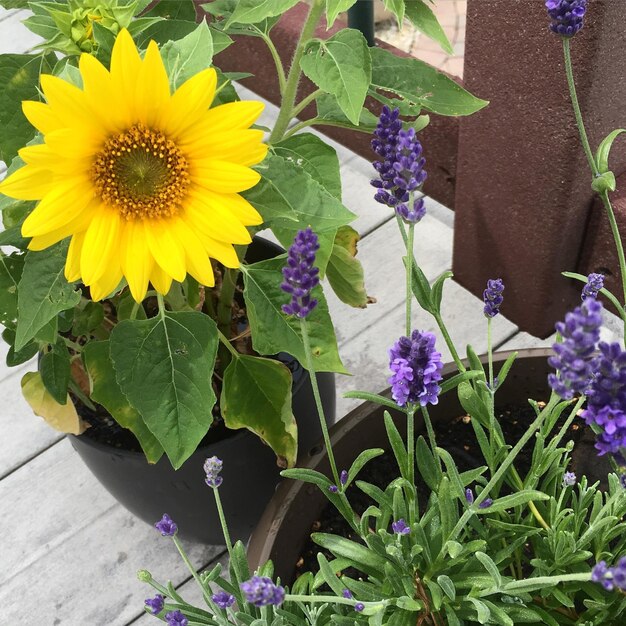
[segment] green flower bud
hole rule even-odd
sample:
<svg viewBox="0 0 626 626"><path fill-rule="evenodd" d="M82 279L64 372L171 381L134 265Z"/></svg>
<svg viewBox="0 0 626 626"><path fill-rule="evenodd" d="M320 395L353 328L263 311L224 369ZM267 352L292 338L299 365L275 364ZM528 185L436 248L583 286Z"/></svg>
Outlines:
<svg viewBox="0 0 626 626"><path fill-rule="evenodd" d="M154 579L149 571L144 569L145 570L139 570L137 573L137 577L140 581L148 583L152 581Z"/></svg>
<svg viewBox="0 0 626 626"><path fill-rule="evenodd" d="M599 174L593 179L592 184L592 188L598 193L602 193L610 191L613 192L616 188L616 181L614 173L610 171L608 171L601 174Z"/></svg>

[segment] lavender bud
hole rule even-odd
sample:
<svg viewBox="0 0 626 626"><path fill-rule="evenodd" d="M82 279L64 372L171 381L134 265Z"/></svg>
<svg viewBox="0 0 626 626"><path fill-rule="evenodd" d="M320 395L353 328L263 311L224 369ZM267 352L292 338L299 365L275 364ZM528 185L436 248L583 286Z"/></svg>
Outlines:
<svg viewBox="0 0 626 626"><path fill-rule="evenodd" d="M353 596L352 592L348 589L344 589L342 592L342 596L347 599L352 599L353 597Z"/></svg>
<svg viewBox="0 0 626 626"><path fill-rule="evenodd" d="M563 476L562 483L564 487L573 486L576 484L577 480L576 474L572 472L565 472Z"/></svg>
<svg viewBox="0 0 626 626"><path fill-rule="evenodd" d="M156 615L162 611L164 607L164 595L158 594L153 598L149 598L145 600L145 607L149 610L151 614Z"/></svg>
<svg viewBox="0 0 626 626"><path fill-rule="evenodd" d="M298 232L288 252L287 264L282 270L284 281L281 285L281 289L292 296L290 303L282 306L282 311L286 314L305 319L317 305L317 300L311 297L312 290L319 284L319 269L314 266L316 252L319 248L318 236L309 228Z"/></svg>
<svg viewBox="0 0 626 626"><path fill-rule="evenodd" d="M357 602L354 607L354 610L357 612L361 612L364 610L365 606L363 603L359 602Z"/></svg>
<svg viewBox="0 0 626 626"><path fill-rule="evenodd" d="M504 285L502 279L490 279L487 283L487 288L483 291L484 313L487 318L492 318L499 314L499 309L503 301L502 293L504 289Z"/></svg>
<svg viewBox="0 0 626 626"><path fill-rule="evenodd" d="M333 484L328 487L328 491L332 493L338 493L339 490L337 486Z"/></svg>
<svg viewBox="0 0 626 626"><path fill-rule="evenodd" d="M205 481L207 485L213 488L217 488L223 483L223 478L218 474L222 471L223 463L217 456L214 456L206 459L203 467L206 474L206 478Z"/></svg>
<svg viewBox="0 0 626 626"><path fill-rule="evenodd" d="M609 591L613 590L614 586L612 582L612 572L607 566L606 561L600 561L592 568L591 579L594 582L601 584L605 590Z"/></svg>
<svg viewBox="0 0 626 626"><path fill-rule="evenodd" d="M585 14L587 7L587 0L545 0L545 5L549 16L553 21L549 28L555 33L566 38L572 37L582 29Z"/></svg>
<svg viewBox="0 0 626 626"><path fill-rule="evenodd" d="M484 509L488 508L493 504L493 500L491 498L487 498L481 502L478 506L479 509Z"/></svg>
<svg viewBox="0 0 626 626"><path fill-rule="evenodd" d="M188 620L180 610L178 610L171 612L167 613L165 617L167 625L170 626L188 626Z"/></svg>
<svg viewBox="0 0 626 626"><path fill-rule="evenodd" d="M346 470L342 470L340 476L340 482L341 486L345 486L348 480L348 473Z"/></svg>
<svg viewBox="0 0 626 626"><path fill-rule="evenodd" d="M406 524L405 520L401 518L397 521L392 523L392 528L393 532L399 535L408 535L411 531L410 527Z"/></svg>
<svg viewBox="0 0 626 626"><path fill-rule="evenodd" d="M161 520L155 524L155 528L164 536L174 536L178 529L177 525L167 514L163 514L163 516Z"/></svg>
<svg viewBox="0 0 626 626"><path fill-rule="evenodd" d="M604 286L604 275L597 273L592 273L588 275L587 282L582 289L581 298L583 300L590 297L592 298L596 298L599 292Z"/></svg>
<svg viewBox="0 0 626 626"><path fill-rule="evenodd" d="M471 505L474 503L474 497L472 489L468 488L465 491L465 497L467 502Z"/></svg>
<svg viewBox="0 0 626 626"><path fill-rule="evenodd" d="M225 591L219 591L212 596L212 600L218 607L222 609L226 609L232 606L235 601L235 597L231 594Z"/></svg>
<svg viewBox="0 0 626 626"><path fill-rule="evenodd" d="M241 584L240 587L244 594L246 601L258 607L271 605L278 606L284 601L285 593L284 588L276 584L268 577L253 576L251 579Z"/></svg>

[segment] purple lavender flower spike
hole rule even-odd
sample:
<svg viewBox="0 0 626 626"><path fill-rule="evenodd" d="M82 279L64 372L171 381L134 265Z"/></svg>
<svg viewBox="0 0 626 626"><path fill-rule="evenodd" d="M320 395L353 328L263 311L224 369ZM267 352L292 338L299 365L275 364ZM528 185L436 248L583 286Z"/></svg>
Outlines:
<svg viewBox="0 0 626 626"><path fill-rule="evenodd" d="M614 589L614 586L612 580L612 572L607 566L606 561L600 561L592 568L591 579L594 582L601 584L605 590L610 591Z"/></svg>
<svg viewBox="0 0 626 626"><path fill-rule="evenodd" d="M212 595L213 602L220 608L223 609L227 609L233 605L235 601L235 597L231 594L225 591L220 591Z"/></svg>
<svg viewBox="0 0 626 626"><path fill-rule="evenodd" d="M582 415L588 425L593 426L599 426L602 430L598 436L595 445L601 455L609 453L620 463L626 463L623 450L626 449L626 353L618 343L609 344L602 341L598 346L600 354L594 361L594 375L586 394L588 399L587 406ZM584 302L596 302L590 298Z"/></svg>
<svg viewBox="0 0 626 626"><path fill-rule="evenodd" d="M604 286L604 275L597 273L592 273L588 275L587 282L584 286L581 295L582 301L589 297L596 298L599 292Z"/></svg>
<svg viewBox="0 0 626 626"><path fill-rule="evenodd" d="M418 403L422 406L429 404L437 404L440 391L438 383L442 379L441 370L443 366L441 355L435 348L435 336L431 333L414 330L410 337L401 337L389 351L391 375L388 381L392 386L392 397L399 406L404 406L408 403Z"/></svg>
<svg viewBox="0 0 626 626"><path fill-rule="evenodd" d="M292 296L290 303L282 306L282 311L288 315L293 315L300 318L306 318L317 305L317 300L311 297L311 292L319 283L319 269L314 266L316 251L320 248L317 236L310 227L298 232L288 252L287 264L282 270L285 281L281 284L281 289Z"/></svg>
<svg viewBox="0 0 626 626"><path fill-rule="evenodd" d="M345 486L348 480L348 473L346 470L342 470L340 474L340 482L341 486Z"/></svg>
<svg viewBox="0 0 626 626"><path fill-rule="evenodd" d="M577 393L584 393L588 390L595 368L594 354L600 335L600 328L602 321L602 304L593 298L588 298L578 307L566 315L565 321L556 324L556 329L563 338L563 343L554 343L553 348L555 355L548 359L549 364L557 370L558 374L549 374L548 381L551 387L561 398L569 400Z"/></svg>
<svg viewBox="0 0 626 626"><path fill-rule="evenodd" d="M504 285L502 279L490 279L487 283L487 288L483 291L484 313L487 318L492 318L499 314L499 309L503 301L502 293L504 289Z"/></svg>
<svg viewBox="0 0 626 626"><path fill-rule="evenodd" d="M411 531L410 527L406 524L405 520L401 518L397 521L392 523L392 529L395 534L402 535L408 535Z"/></svg>
<svg viewBox="0 0 626 626"><path fill-rule="evenodd" d="M357 612L361 612L364 610L365 606L363 603L359 602L357 602L354 607L354 610Z"/></svg>
<svg viewBox="0 0 626 626"><path fill-rule="evenodd" d="M549 15L553 22L550 26L551 31L563 37L571 38L582 29L585 14L587 7L587 0L545 0L545 5Z"/></svg>
<svg viewBox="0 0 626 626"><path fill-rule="evenodd" d="M392 109L384 105L372 141L372 148L381 160L372 163L380 177L371 181L372 186L376 188L375 200L394 209L405 222L415 224L425 216L425 205L422 198L414 198L411 202L411 193L417 191L426 179L427 175L424 170L425 160L422 156L422 146L416 135L415 128L403 130L398 108Z"/></svg>
<svg viewBox="0 0 626 626"><path fill-rule="evenodd" d="M145 607L149 610L151 614L156 615L162 611L164 607L164 595L158 594L153 598L149 598L145 600Z"/></svg>
<svg viewBox="0 0 626 626"><path fill-rule="evenodd" d="M206 459L203 467L206 474L206 478L205 481L207 485L213 488L217 488L223 483L223 478L219 475L223 467L223 462L216 456L214 456Z"/></svg>
<svg viewBox="0 0 626 626"><path fill-rule="evenodd" d="M491 498L487 498L481 502L478 506L479 509L484 509L488 508L493 504L493 500Z"/></svg>
<svg viewBox="0 0 626 626"><path fill-rule="evenodd" d="M188 626L188 620L180 610L178 610L171 612L167 613L165 617L167 625L170 626Z"/></svg>
<svg viewBox="0 0 626 626"><path fill-rule="evenodd" d="M565 472L563 476L562 483L564 487L573 486L576 484L577 480L576 474L573 472Z"/></svg>
<svg viewBox="0 0 626 626"><path fill-rule="evenodd" d="M174 536L178 529L177 525L167 514L163 514L162 519L155 524L155 528L164 536Z"/></svg>
<svg viewBox="0 0 626 626"><path fill-rule="evenodd" d="M465 498L468 504L471 505L474 503L474 495L472 489L468 488L465 491Z"/></svg>
<svg viewBox="0 0 626 626"><path fill-rule="evenodd" d="M284 601L285 591L283 587L276 584L268 577L253 576L251 579L241 584L240 586L247 601L255 606L260 607L270 605L279 606Z"/></svg>
<svg viewBox="0 0 626 626"><path fill-rule="evenodd" d="M613 579L613 583L622 591L626 590L626 557L622 557L618 562L618 564L612 568Z"/></svg>

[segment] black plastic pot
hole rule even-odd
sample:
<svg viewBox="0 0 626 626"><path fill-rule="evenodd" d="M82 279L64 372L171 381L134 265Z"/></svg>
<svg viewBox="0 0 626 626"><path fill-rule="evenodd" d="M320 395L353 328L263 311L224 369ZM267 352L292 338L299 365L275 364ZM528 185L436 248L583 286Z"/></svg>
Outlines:
<svg viewBox="0 0 626 626"><path fill-rule="evenodd" d="M252 570L269 560L273 561L276 575L284 582L291 583L295 579L296 564L312 530L312 526L329 502L316 486L298 481L285 480L279 487L264 512L249 542L248 557ZM366 401L339 421L331 430L331 441L338 466L346 469L363 449L376 447L389 449L383 418L385 408ZM498 406L525 405L528 399L546 399L549 394L547 375L551 371L546 361L551 352L540 348L521 351L505 383L496 397ZM596 476L603 470L606 477L608 465L598 461L597 452L594 448L592 436L586 436L575 447L572 469L579 475ZM437 431L437 423L448 422L466 414L453 391L441 397L438 405L429 407L429 413ZM302 454L298 465L330 475L328 460L322 446L316 445L309 454ZM406 430L404 413L391 412L401 433ZM495 369L512 353L503 352L494 355ZM457 372L452 363L443 369L444 376ZM416 434L423 434L423 424L416 415Z"/></svg>
<svg viewBox="0 0 626 626"><path fill-rule="evenodd" d="M275 454L252 433L243 429L232 432L232 436L201 446L176 472L165 457L153 465L148 464L143 453L114 448L90 438L87 433L80 436L69 436L72 445L90 470L108 491L126 508L145 522L153 524L166 512L178 523L180 537L209 544L223 544L221 528L212 492L204 483L203 463L206 458L215 455L224 461L223 480L220 492L232 539L247 539L273 494L280 477ZM298 442L300 450L309 450L319 439L321 435L309 374L296 362L292 360L293 382L293 410L298 426ZM322 400L329 425L335 420L335 383L333 373L317 374ZM248 249L246 260L253 262L274 257L284 250L258 237Z"/></svg>

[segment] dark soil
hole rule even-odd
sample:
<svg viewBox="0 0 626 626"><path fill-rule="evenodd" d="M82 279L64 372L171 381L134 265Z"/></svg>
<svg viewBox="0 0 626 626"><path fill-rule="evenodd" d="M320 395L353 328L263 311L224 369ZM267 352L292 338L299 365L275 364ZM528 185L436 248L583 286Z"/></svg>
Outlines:
<svg viewBox="0 0 626 626"><path fill-rule="evenodd" d="M437 445L445 449L452 455L461 473L485 464L484 463L469 417L465 415L457 418L446 424L441 422L435 424ZM520 439L536 416L530 404L523 407L508 406L497 416L503 430L506 441L512 446ZM394 454L390 451L367 464L359 474L358 480L371 483L384 490L399 474ZM317 520L312 525L311 532L320 532L329 533L360 541L359 537L354 534L345 520L329 502ZM306 543L296 567L296 577L308 571L314 573L318 571L317 553L322 551L329 560L334 558L330 553L322 549L309 538ZM348 487L346 494L355 512L360 515L375 502L353 484ZM523 477L530 468L534 443L532 438L516 458L515 466ZM585 435L586 429L582 420L574 420L564 440L573 440L575 444L581 443ZM431 491L421 481L416 483L420 510L424 509ZM345 571L346 574L358 578L360 573L354 571ZM556 428L564 423L566 417L562 417Z"/></svg>

